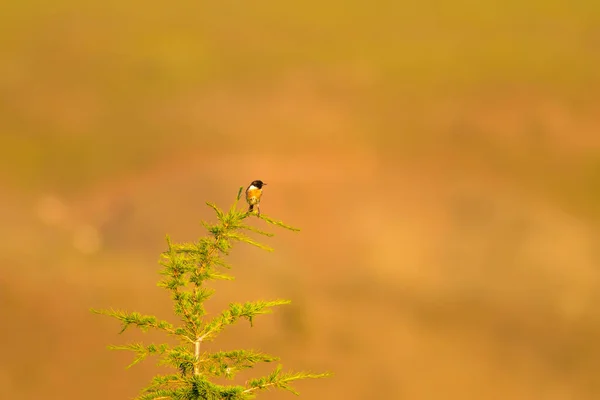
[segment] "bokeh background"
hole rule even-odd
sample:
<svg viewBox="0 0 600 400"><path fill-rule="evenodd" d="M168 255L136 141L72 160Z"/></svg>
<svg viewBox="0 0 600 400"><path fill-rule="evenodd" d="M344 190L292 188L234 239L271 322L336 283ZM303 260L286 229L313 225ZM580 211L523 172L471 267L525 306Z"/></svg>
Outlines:
<svg viewBox="0 0 600 400"><path fill-rule="evenodd" d="M240 244L230 255L237 281L219 284L209 310L218 311L230 301L283 297L294 303L258 320L253 328L244 323L227 330L210 349L254 348L280 356L286 368L335 371L332 379L300 382L297 386L305 399L598 399L600 394L600 2L589 0L546 0L482 2L468 0L283 2L279 1L139 1L8 0L0 14L0 294L0 386L2 397L14 399L131 399L158 371L151 360L126 371L131 355L105 350L109 343L161 341L161 336L131 332L118 336L118 322L88 313L89 308L116 307L170 318L170 300L156 285L159 253L165 249L164 234L189 242L205 234L198 221L215 219L205 200L228 208L240 187L257 178L268 182L261 211L303 229L299 234L282 231L267 243L277 249L271 254ZM291 393L267 392L260 399L292 398Z"/></svg>

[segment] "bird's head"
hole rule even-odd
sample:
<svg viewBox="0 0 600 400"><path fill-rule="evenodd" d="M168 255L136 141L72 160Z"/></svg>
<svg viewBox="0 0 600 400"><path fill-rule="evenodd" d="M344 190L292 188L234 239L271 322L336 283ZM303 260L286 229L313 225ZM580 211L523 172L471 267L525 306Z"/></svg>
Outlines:
<svg viewBox="0 0 600 400"><path fill-rule="evenodd" d="M259 189L261 189L263 185L266 185L266 183L265 183L260 180L256 180L251 183L251 186L253 186Z"/></svg>

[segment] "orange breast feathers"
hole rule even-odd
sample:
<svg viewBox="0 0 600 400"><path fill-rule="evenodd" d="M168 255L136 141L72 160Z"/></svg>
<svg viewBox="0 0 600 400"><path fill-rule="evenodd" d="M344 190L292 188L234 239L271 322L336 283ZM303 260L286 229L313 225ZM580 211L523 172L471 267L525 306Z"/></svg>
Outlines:
<svg viewBox="0 0 600 400"><path fill-rule="evenodd" d="M255 204L259 203L261 195L262 195L262 190L257 188L249 188L246 192L246 198L249 204Z"/></svg>

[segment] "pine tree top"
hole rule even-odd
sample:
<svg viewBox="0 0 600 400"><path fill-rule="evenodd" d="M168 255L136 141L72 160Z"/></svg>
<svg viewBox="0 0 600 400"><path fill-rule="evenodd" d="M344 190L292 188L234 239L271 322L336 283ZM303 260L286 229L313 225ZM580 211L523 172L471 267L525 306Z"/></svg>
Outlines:
<svg viewBox="0 0 600 400"><path fill-rule="evenodd" d="M148 315L114 309L90 310L95 313L111 316L121 322L121 333L133 326L145 332L153 328L177 339L179 345L134 343L123 345L111 345L108 349L132 351L135 356L129 368L151 355L159 357L159 364L171 367L178 373L156 376L148 386L142 390L138 400L163 399L219 399L242 400L254 398L262 389L279 388L298 394L290 384L299 379L327 377L330 373L284 372L280 364L267 376L246 381L244 385L220 385L213 383L214 377L234 378L239 371L252 368L258 363L278 361L277 357L252 350L242 350L211 352L202 350L202 343L214 340L225 328L244 318L252 325L256 316L273 312L274 307L291 303L284 299L251 301L243 303L232 303L218 315L209 316L204 307L205 302L214 294L214 290L204 285L211 280L232 280L233 276L223 272L231 267L223 260L235 242L244 242L268 251L274 250L248 236L247 231L269 237L274 235L247 224L249 217L255 216L272 225L294 231L298 229L262 214L249 213L237 208L244 187L240 187L236 200L226 213L212 203L206 203L216 212L217 223L202 222L209 234L193 243L173 243L167 235L167 250L162 253L160 261L162 268L159 272L162 278L157 285L168 291L173 302L175 314L180 318L176 324Z"/></svg>

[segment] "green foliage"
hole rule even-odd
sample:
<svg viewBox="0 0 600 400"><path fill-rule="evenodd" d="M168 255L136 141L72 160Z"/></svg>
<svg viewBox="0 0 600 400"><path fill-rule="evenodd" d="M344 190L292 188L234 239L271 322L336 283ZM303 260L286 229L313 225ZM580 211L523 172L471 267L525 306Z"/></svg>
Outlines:
<svg viewBox="0 0 600 400"><path fill-rule="evenodd" d="M215 339L222 330L242 319L247 319L252 327L255 316L270 313L274 307L289 304L289 300L263 300L241 303L232 303L218 315L209 318L203 304L214 294L214 290L204 286L209 280L233 280L232 276L221 271L230 267L223 259L235 242L244 242L272 252L272 249L247 236L243 231L249 231L269 237L274 235L246 224L246 218L256 215L239 210L237 206L244 188L240 188L236 200L226 214L214 204L207 203L215 212L218 220L216 224L202 223L210 235L191 243L174 243L167 236L167 249L161 256L162 278L157 284L169 292L174 305L174 312L181 319L178 325L149 315L112 309L91 311L115 318L121 322L121 334L132 325L145 332L153 328L178 339L180 345L134 343L123 345L111 345L108 349L132 351L135 356L128 368L144 360L149 356L158 356L159 364L175 368L179 373L154 377L150 385L143 390L138 399L142 400L159 399L223 399L240 400L254 398L259 390L278 388L298 394L290 385L293 380L327 377L329 373L283 372L280 364L269 376L246 381L244 385L223 386L211 382L215 378L233 379L239 371L252 368L257 363L278 361L276 357L252 350L201 352L201 344ZM270 224L294 231L299 230L262 214L257 217Z"/></svg>

